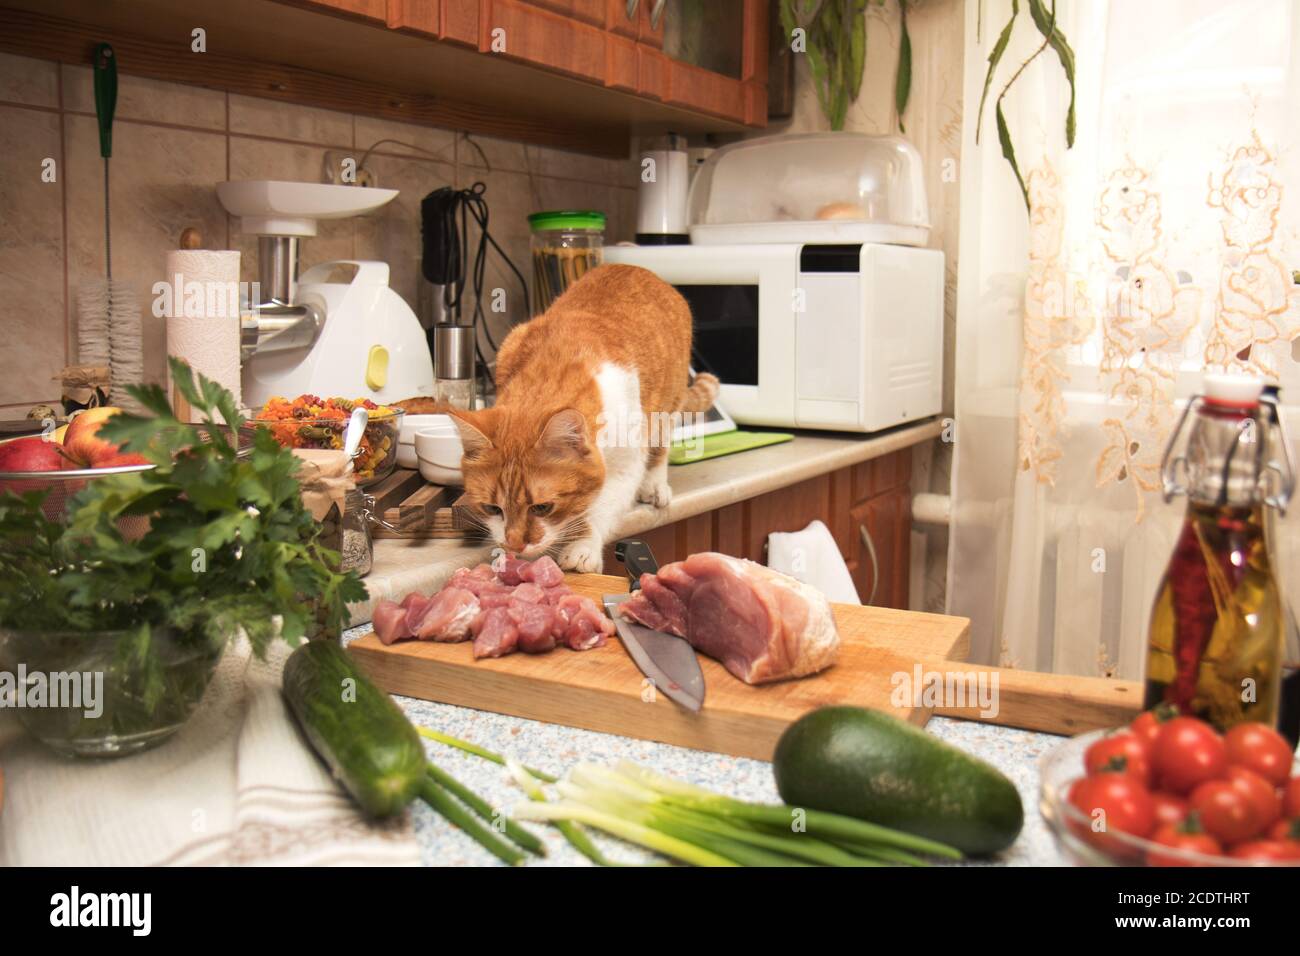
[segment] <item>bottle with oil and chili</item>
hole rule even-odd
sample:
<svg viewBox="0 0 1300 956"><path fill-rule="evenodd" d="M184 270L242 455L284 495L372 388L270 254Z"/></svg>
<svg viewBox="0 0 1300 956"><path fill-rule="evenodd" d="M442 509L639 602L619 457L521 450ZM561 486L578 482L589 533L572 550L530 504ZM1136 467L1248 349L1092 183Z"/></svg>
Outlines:
<svg viewBox="0 0 1300 956"><path fill-rule="evenodd" d="M1295 483L1289 447L1273 389L1266 394L1263 381L1248 376L1206 375L1203 393L1190 399L1166 449L1162 469L1165 501L1184 494L1188 501L1183 525L1151 612L1145 680L1145 707L1167 702L1224 730L1242 721L1257 721L1277 727L1281 696L1285 633L1289 610L1279 588L1271 558L1268 508L1284 513ZM1189 425L1185 451L1176 453L1183 430Z"/></svg>

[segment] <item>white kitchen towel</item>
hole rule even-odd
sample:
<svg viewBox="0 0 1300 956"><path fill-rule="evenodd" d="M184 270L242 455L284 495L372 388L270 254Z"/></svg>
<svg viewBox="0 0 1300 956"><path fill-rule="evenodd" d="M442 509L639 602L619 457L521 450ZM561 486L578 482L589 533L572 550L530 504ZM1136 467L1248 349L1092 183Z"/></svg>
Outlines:
<svg viewBox="0 0 1300 956"><path fill-rule="evenodd" d="M229 646L198 710L178 734L152 750L114 760L75 760L59 757L28 736L18 736L0 751L5 778L4 806L0 814L0 865L418 865L419 857L408 812L381 826L365 821L303 739L280 694L281 672L290 649L277 641L264 661L256 661L246 640ZM4 721L15 721L13 710L0 711Z"/></svg>
<svg viewBox="0 0 1300 956"><path fill-rule="evenodd" d="M817 519L801 531L786 533L771 533L768 537L768 567L790 575L821 590L830 602L859 604L860 600L846 564L833 537L825 524Z"/></svg>
<svg viewBox="0 0 1300 956"><path fill-rule="evenodd" d="M241 333L239 305L240 252L213 250L174 250L167 253L165 280L171 291L172 301L167 316L167 355L183 359L196 371L217 382L231 392L238 405L240 398L240 349ZM170 375L167 394L171 397Z"/></svg>

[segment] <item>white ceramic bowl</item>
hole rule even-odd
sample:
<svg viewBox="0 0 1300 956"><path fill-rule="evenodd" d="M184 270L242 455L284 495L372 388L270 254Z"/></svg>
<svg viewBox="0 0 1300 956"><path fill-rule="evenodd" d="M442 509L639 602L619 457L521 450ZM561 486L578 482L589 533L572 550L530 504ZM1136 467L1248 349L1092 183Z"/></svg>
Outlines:
<svg viewBox="0 0 1300 956"><path fill-rule="evenodd" d="M417 469L419 464L414 442L416 433L422 429L433 428L455 427L451 417L445 414L417 414L405 416L400 429L397 462L398 468Z"/></svg>
<svg viewBox="0 0 1300 956"><path fill-rule="evenodd" d="M418 430L414 437L414 445L417 455L419 472L426 480L436 484L460 487L462 483L461 463L463 448L457 427L449 419L445 424L432 426Z"/></svg>

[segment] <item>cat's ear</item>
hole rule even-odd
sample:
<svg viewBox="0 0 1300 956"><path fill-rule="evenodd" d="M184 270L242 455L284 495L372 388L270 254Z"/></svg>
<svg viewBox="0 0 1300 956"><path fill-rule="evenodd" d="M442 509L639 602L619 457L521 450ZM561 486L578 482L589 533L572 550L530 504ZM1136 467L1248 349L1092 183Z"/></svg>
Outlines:
<svg viewBox="0 0 1300 956"><path fill-rule="evenodd" d="M488 421L479 414L466 411L456 411L449 414L459 431L465 457L472 459L480 457L493 447L493 442L485 430Z"/></svg>
<svg viewBox="0 0 1300 956"><path fill-rule="evenodd" d="M555 460L578 459L586 457L589 451L586 433L586 422L582 413L576 409L567 408L552 415L543 429L535 447L538 452L547 457Z"/></svg>

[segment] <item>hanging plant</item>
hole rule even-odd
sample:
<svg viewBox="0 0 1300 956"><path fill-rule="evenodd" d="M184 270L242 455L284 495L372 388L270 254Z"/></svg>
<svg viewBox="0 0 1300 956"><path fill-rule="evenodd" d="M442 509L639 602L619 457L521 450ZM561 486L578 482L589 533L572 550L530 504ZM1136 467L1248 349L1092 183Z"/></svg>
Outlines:
<svg viewBox="0 0 1300 956"><path fill-rule="evenodd" d="M864 70L867 44L866 12L869 1L884 7L885 0L780 0L779 12L783 30L794 51L806 53L820 107L834 131L842 131L849 106L858 97ZM905 131L902 120L910 95L912 53L906 18L906 0L899 0L901 32L899 60L894 95L900 130ZM804 31L801 39L795 36L796 29Z"/></svg>
<svg viewBox="0 0 1300 956"><path fill-rule="evenodd" d="M1075 86L1075 61L1074 52L1056 22L1056 9L1054 0L1049 8L1042 0L1027 0L1028 9L1035 26L1044 39L1041 45L1021 64L1002 89L995 102L995 121L1002 153L1010 165L1020 187L1027 212L1031 212L1027 186L1019 166L1010 132L1003 109L1003 102L1008 92L1032 62L1050 47L1056 52L1069 84L1070 98L1065 123L1066 148L1074 146L1076 127ZM1011 17L1003 28L988 57L988 66L977 116L976 139L978 144L984 108L993 78L1009 43L1012 32L1020 12L1020 0L1013 0Z"/></svg>

